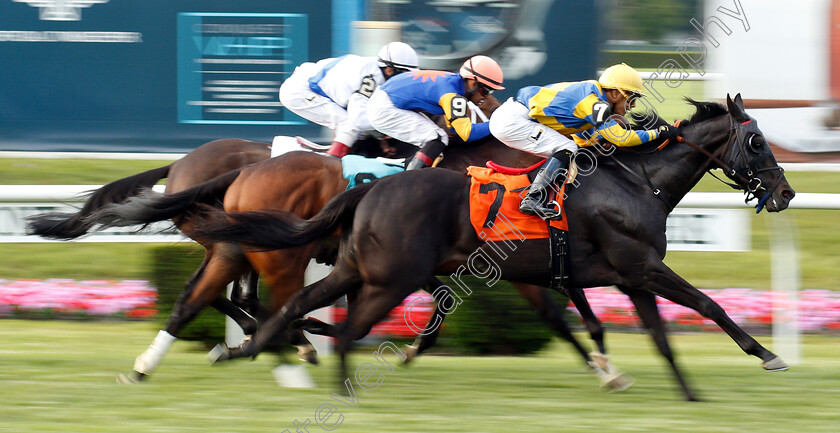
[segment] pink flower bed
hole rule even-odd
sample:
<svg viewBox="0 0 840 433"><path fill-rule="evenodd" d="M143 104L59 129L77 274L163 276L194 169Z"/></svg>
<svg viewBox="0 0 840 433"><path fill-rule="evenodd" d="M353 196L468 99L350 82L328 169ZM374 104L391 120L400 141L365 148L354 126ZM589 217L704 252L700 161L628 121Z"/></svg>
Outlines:
<svg viewBox="0 0 840 433"><path fill-rule="evenodd" d="M29 280L0 280L0 315L33 312L48 312L105 316L124 315L130 318L144 318L156 314L157 291L146 281L78 281L66 279ZM744 326L768 326L772 324L773 304L773 291L732 288L703 291L721 305L738 324ZM810 289L799 291L799 327L805 332L840 331L840 291ZM586 290L587 299L598 318L605 323L621 326L642 326L628 297L615 289L601 287ZM422 291L414 293L373 329L373 334L412 337L416 334L405 324L405 309L415 297L421 298L411 308L412 321L421 327L430 319L434 305L432 296ZM657 298L661 316L670 323L712 330L720 330L714 323L691 310L661 298ZM345 313L343 309L335 308L334 320L342 321ZM569 309L577 313L575 307L570 304Z"/></svg>
<svg viewBox="0 0 840 433"><path fill-rule="evenodd" d="M374 325L369 335L384 337L413 338L418 334L415 331L426 326L426 325L432 317L435 307L433 296L423 291L418 291L408 296L400 305L393 309L385 319ZM342 307L332 307L332 319L333 323L343 322L346 317L346 309ZM406 324L406 314L414 325L414 330Z"/></svg>
<svg viewBox="0 0 840 433"><path fill-rule="evenodd" d="M109 316L122 314L132 318L139 318L155 315L156 309L157 292L155 288L149 286L147 281L126 280L117 282L111 281L78 281L67 279L49 279L45 280L0 280L0 314L5 314L33 312L78 313L94 316Z"/></svg>
<svg viewBox="0 0 840 433"><path fill-rule="evenodd" d="M710 289L702 291L721 305L733 320L741 326L757 325L770 326L772 322L775 295L772 291L734 288L729 289ZM840 291L810 289L799 291L799 316L798 321L800 329L804 331L813 331L840 330ZM605 323L626 326L641 326L632 303L627 296L615 289L602 287L586 289L586 296L596 316ZM717 325L690 309L659 297L657 299L660 314L666 322L718 330ZM579 314L571 304L569 309Z"/></svg>

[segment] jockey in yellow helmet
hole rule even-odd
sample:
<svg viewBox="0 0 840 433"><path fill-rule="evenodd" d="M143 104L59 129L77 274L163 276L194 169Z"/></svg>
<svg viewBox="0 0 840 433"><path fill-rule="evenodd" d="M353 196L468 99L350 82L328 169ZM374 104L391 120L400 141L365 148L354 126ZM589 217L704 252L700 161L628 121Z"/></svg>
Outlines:
<svg viewBox="0 0 840 433"><path fill-rule="evenodd" d="M560 210L547 207L541 202L544 191L558 175L567 172L572 153L580 146L592 145L592 136L598 134L616 146L632 146L641 144L665 135L670 136L677 133L671 129L659 130L629 130L620 122L609 117L615 114L622 116L635 104L635 98L643 96L641 75L634 69L623 63L606 68L598 80L558 83L546 86L530 86L520 89L515 98L511 98L496 110L490 119L490 130L493 135L508 146L537 155L548 157L522 202L520 209L523 213L534 214L546 218L557 218L560 214Z"/></svg>

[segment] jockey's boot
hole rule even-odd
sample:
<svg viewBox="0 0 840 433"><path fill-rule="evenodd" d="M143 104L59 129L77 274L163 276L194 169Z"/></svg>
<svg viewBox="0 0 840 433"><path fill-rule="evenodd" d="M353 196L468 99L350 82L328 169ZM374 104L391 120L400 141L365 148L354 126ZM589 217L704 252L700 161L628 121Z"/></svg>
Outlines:
<svg viewBox="0 0 840 433"><path fill-rule="evenodd" d="M544 219L555 219L561 216L561 212L559 208L547 207L545 203L546 193L547 188L551 186L555 179L560 175L565 176L568 170L572 153L566 150L557 152L547 159L538 172L528 191L527 196L522 199L519 209L522 213L539 216Z"/></svg>
<svg viewBox="0 0 840 433"><path fill-rule="evenodd" d="M345 156L350 152L351 147L341 142L337 141L333 141L330 148L327 152L327 154L340 158Z"/></svg>
<svg viewBox="0 0 840 433"><path fill-rule="evenodd" d="M435 159L442 153L446 146L439 138L426 143L415 155L408 163L405 170L414 170L424 168L432 165Z"/></svg>

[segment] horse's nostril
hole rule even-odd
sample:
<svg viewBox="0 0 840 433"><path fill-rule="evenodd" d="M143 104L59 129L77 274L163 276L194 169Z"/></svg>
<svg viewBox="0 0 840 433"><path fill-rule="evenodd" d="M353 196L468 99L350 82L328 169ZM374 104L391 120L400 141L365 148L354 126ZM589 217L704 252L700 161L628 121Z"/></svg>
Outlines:
<svg viewBox="0 0 840 433"><path fill-rule="evenodd" d="M792 199L795 196L795 192L791 189L784 189L782 192L782 197L788 200Z"/></svg>

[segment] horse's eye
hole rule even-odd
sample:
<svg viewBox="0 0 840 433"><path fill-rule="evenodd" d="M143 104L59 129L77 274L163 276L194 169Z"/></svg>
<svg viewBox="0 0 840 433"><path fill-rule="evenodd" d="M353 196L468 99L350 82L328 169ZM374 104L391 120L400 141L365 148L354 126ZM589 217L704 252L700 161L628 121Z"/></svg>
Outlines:
<svg viewBox="0 0 840 433"><path fill-rule="evenodd" d="M764 147L764 142L763 137L756 134L751 134L747 141L747 146L752 152L757 153L761 152Z"/></svg>

